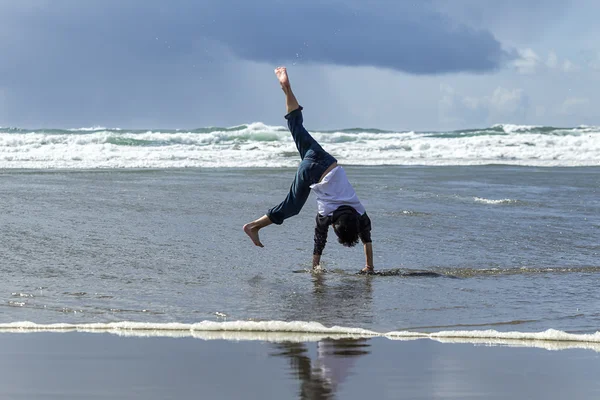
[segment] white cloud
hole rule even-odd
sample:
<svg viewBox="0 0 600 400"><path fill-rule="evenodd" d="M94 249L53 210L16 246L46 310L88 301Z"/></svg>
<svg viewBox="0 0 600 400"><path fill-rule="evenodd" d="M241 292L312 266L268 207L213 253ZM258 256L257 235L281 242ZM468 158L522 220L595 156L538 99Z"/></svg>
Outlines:
<svg viewBox="0 0 600 400"><path fill-rule="evenodd" d="M595 105L594 99L582 96L571 96L565 98L563 102L558 104L555 109L556 115L560 116L563 120L568 121L570 126L585 125L598 125L597 108Z"/></svg>
<svg viewBox="0 0 600 400"><path fill-rule="evenodd" d="M562 66L562 70L565 72L574 72L579 70L580 69L579 66L578 66L569 60L567 59L563 62Z"/></svg>
<svg viewBox="0 0 600 400"><path fill-rule="evenodd" d="M440 118L443 123L464 125L465 123L483 125L490 125L496 123L523 123L529 108L529 99L524 90L520 88L510 89L502 87L498 87L489 95L477 97L462 94L458 92L452 87L443 83L440 87L441 97L438 105Z"/></svg>
<svg viewBox="0 0 600 400"><path fill-rule="evenodd" d="M488 105L488 123L525 123L529 107L529 99L524 90L519 88L515 89L509 89L502 87L497 87L491 96L486 98Z"/></svg>
<svg viewBox="0 0 600 400"><path fill-rule="evenodd" d="M579 71L580 67L569 59L560 60L556 53L553 51L551 51L548 56L547 60L545 64L546 67L551 70L556 70L567 73Z"/></svg>
<svg viewBox="0 0 600 400"><path fill-rule="evenodd" d="M524 49L518 49L519 58L512 62L518 73L523 74L534 74L541 63L540 57L530 48Z"/></svg>
<svg viewBox="0 0 600 400"><path fill-rule="evenodd" d="M490 111L502 114L513 114L519 111L523 104L524 99L526 98L523 89L508 89L499 87L494 90L492 95L488 100Z"/></svg>
<svg viewBox="0 0 600 400"><path fill-rule="evenodd" d="M598 52L594 55L596 56L590 61L589 62L589 67L594 70L600 70L600 52Z"/></svg>
<svg viewBox="0 0 600 400"><path fill-rule="evenodd" d="M527 48L518 50L519 57L511 63L518 73L524 75L530 75L547 70L554 70L569 73L579 71L580 67L569 59L561 60L558 56L555 51L550 51L545 62L543 62L540 56L531 48ZM599 54L598 66L600 69L600 56Z"/></svg>
<svg viewBox="0 0 600 400"><path fill-rule="evenodd" d="M474 124L478 125L485 124L485 108L483 107L479 98L469 96L465 96L457 92L452 86L445 84L440 84L440 97L438 101L438 111L440 122L445 126L461 127L464 128L468 124Z"/></svg>
<svg viewBox="0 0 600 400"><path fill-rule="evenodd" d="M552 50L549 54L546 64L547 67L552 69L557 67L558 65L558 58L555 52L553 51Z"/></svg>

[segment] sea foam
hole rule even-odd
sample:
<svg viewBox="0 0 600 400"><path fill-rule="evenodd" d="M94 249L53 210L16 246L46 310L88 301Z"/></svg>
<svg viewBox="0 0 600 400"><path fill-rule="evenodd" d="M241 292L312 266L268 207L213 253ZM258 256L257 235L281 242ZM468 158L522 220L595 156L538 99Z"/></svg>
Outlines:
<svg viewBox="0 0 600 400"><path fill-rule="evenodd" d="M518 200L510 199L489 199L477 197L473 197L476 202L493 205L501 205L518 203L519 201Z"/></svg>
<svg viewBox="0 0 600 400"><path fill-rule="evenodd" d="M259 122L227 128L212 127L189 130L143 130L109 129L102 127L81 128L72 130L50 129L31 130L16 128L0 128L0 168L41 169L149 168L295 167L299 160L293 140L285 127L267 125ZM395 132L356 128L331 131L311 131L312 136L344 165L472 165L501 164L531 166L600 166L600 128L594 127L559 128L533 126L522 126L503 124L489 128L447 132Z"/></svg>
<svg viewBox="0 0 600 400"><path fill-rule="evenodd" d="M177 323L121 322L77 324L60 323L48 324L39 324L27 321L0 324L0 333L70 332L107 333L130 337L171 337L175 338L190 337L205 340L235 340L280 342L285 341L302 342L319 341L324 339L365 338L384 338L404 341L408 340L429 339L445 343L463 343L544 348L550 350L577 348L589 349L600 352L600 332L585 334L574 334L552 329L541 332L502 332L494 330L445 331L428 333L408 331L379 332L356 327L343 327L339 326L327 327L317 322L291 321L226 321L222 322L206 321L195 323Z"/></svg>

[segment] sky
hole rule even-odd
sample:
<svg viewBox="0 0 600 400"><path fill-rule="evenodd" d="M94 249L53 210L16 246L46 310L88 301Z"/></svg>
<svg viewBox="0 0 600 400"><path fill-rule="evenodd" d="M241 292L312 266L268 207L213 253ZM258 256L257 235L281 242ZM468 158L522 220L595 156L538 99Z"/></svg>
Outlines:
<svg viewBox="0 0 600 400"><path fill-rule="evenodd" d="M0 0L0 127L43 128L74 128L98 126L145 129L190 129L209 126L232 126L256 122L284 126L285 102L272 69L280 65L287 66L293 89L304 108L305 124L309 129L376 128L403 131L448 130L485 127L500 123L555 126L600 125L600 91L600 31L596 19L600 12L600 2L593 0L369 0L305 0L299 3L280 0L84 0Z"/></svg>

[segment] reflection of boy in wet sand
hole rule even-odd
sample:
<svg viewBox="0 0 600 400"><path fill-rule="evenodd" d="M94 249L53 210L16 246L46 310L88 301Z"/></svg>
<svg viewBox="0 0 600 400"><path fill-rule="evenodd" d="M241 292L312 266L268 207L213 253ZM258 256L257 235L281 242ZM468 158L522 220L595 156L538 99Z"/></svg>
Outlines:
<svg viewBox="0 0 600 400"><path fill-rule="evenodd" d="M371 235L371 222L364 207L359 200L342 167L337 164L337 160L324 150L306 130L303 125L302 109L292 91L286 69L281 67L274 70L286 97L287 113L285 117L290 131L302 159L289 192L284 201L277 206L269 210L267 214L243 227L245 232L256 246L263 247L259 237L259 230L273 223L279 225L286 219L298 214L308 198L311 188L316 195L318 208L314 238L313 268L319 267L321 255L327 241L328 227L332 225L340 243L348 248L356 245L360 239L364 246L366 265L360 272L367 273L374 271Z"/></svg>
<svg viewBox="0 0 600 400"><path fill-rule="evenodd" d="M276 345L282 352L274 355L289 357L291 366L301 383L300 399L320 400L333 399L340 385L351 374L358 356L369 354L368 349L369 345L366 339L343 339L341 340L324 340L317 343L317 359L314 364L308 354L308 349L304 343L283 343Z"/></svg>

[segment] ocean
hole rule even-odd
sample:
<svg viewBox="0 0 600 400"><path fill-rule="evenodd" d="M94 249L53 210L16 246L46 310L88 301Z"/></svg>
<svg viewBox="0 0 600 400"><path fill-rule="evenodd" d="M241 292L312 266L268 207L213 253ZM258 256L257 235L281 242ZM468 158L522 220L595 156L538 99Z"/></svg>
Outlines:
<svg viewBox="0 0 600 400"><path fill-rule="evenodd" d="M450 132L395 132L359 128L313 132L314 137L343 165L373 223L375 269L391 271L388 276L360 276L355 273L365 265L361 245L348 250L337 243L332 232L323 256L324 273L310 273L316 204L312 195L301 213L280 226L269 226L260 232L265 248L254 247L242 230L242 225L260 216L286 196L299 159L287 128L255 123L235 127L186 130L137 130L94 128L68 130L0 128L0 223L1 283L0 330L7 332L59 330L102 331L135 336L182 336L277 339L279 335L301 341L312 335L419 337L475 342L479 341L544 340L556 346L579 346L600 351L600 294L597 287L600 276L600 128L583 126L570 128L506 125ZM417 271L433 272L425 276L411 274Z"/></svg>
<svg viewBox="0 0 600 400"><path fill-rule="evenodd" d="M287 128L282 126L269 126L262 123L252 123L228 128L210 127L191 130L129 130L98 127L75 129L36 129L0 128L0 169L86 169L109 168L148 168L163 169L196 167L207 168L296 167L297 153ZM588 126L569 128L502 124L483 129L474 129L445 132L394 132L375 129L354 128L329 131L314 131L307 127L313 136L343 164L372 166L389 165L425 165L432 166L501 164L508 165L551 167L600 166L600 128Z"/></svg>

